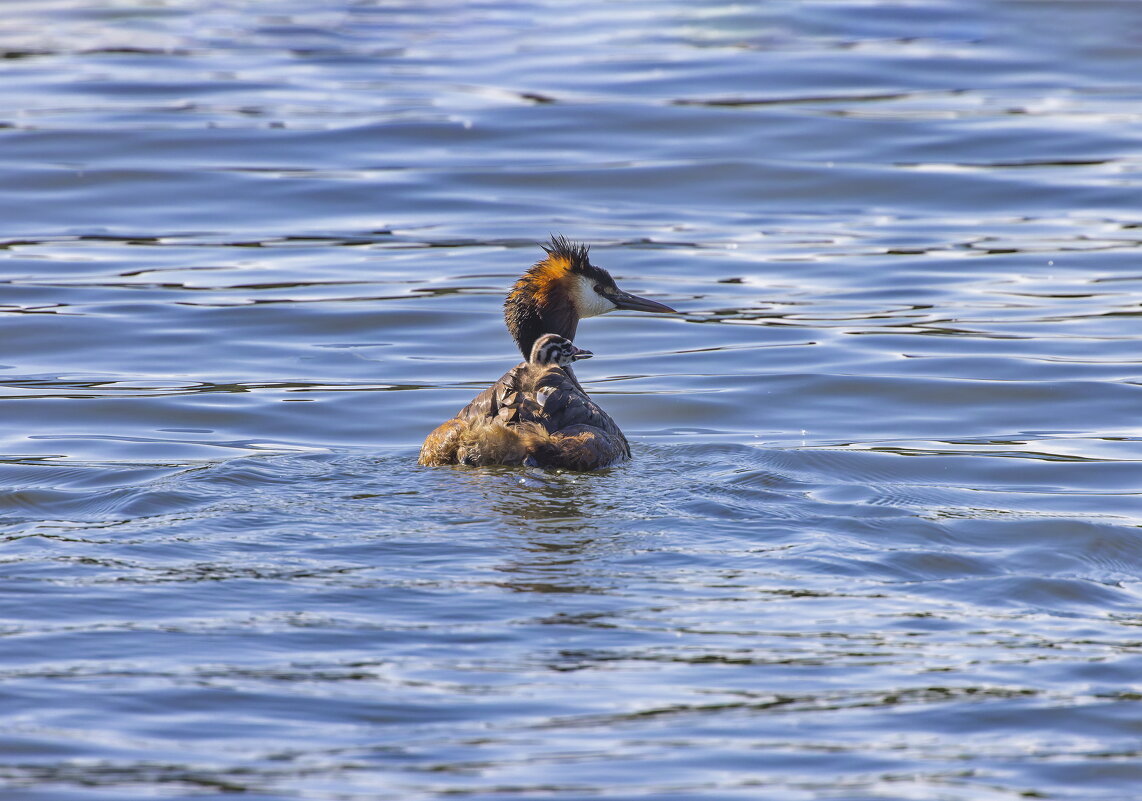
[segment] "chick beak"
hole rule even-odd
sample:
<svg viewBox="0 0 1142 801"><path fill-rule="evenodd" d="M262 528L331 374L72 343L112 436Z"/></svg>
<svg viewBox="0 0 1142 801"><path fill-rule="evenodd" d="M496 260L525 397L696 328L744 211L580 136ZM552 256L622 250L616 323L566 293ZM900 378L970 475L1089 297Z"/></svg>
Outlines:
<svg viewBox="0 0 1142 801"><path fill-rule="evenodd" d="M617 289L606 295L607 299L613 303L617 309L659 313L677 313L675 309L658 302L636 296Z"/></svg>
<svg viewBox="0 0 1142 801"><path fill-rule="evenodd" d="M594 355L591 351L575 347L572 353L572 359L577 361L578 360L590 358Z"/></svg>

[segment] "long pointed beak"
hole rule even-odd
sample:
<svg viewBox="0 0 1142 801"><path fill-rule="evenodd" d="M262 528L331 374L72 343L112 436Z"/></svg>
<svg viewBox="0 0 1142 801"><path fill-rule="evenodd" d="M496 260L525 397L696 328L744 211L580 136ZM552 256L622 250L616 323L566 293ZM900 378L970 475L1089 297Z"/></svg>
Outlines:
<svg viewBox="0 0 1142 801"><path fill-rule="evenodd" d="M633 295L618 289L614 294L607 295L608 299L619 309L658 313L677 313L675 309L658 302Z"/></svg>
<svg viewBox="0 0 1142 801"><path fill-rule="evenodd" d="M573 360L577 360L590 358L594 355L591 351L575 347L572 354Z"/></svg>

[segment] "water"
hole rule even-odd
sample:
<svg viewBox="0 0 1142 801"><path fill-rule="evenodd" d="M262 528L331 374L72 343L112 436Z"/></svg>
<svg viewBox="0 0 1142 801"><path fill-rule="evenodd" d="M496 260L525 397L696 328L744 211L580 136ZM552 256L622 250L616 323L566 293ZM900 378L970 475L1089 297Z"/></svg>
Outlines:
<svg viewBox="0 0 1142 801"><path fill-rule="evenodd" d="M251 799L964 799L1132 799L1142 784L1142 520L1141 5L1133 2L992 2L548 3L250 2L6 2L0 26L0 410L0 781L6 801L93 801L233 795ZM583 322L577 341L597 354L578 374L632 440L633 462L591 475L416 467L422 437L517 360L498 314L503 294L551 232L586 242L624 289L674 305L679 315L618 314Z"/></svg>

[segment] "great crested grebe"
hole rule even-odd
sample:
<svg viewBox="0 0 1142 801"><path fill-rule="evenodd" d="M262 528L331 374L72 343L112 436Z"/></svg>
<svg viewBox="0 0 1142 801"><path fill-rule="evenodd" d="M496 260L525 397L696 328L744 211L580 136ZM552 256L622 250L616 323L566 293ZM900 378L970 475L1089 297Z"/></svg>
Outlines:
<svg viewBox="0 0 1142 801"><path fill-rule="evenodd" d="M556 236L543 248L547 255L528 270L514 285L504 304L505 324L527 361L517 365L426 438L418 462L427 466L456 464L475 465L525 465L585 471L605 467L630 457L629 445L618 426L584 391L571 369L570 362L592 355L571 344L579 319L619 309L653 312L675 312L671 307L621 291L607 271L589 263L588 247L575 244Z"/></svg>

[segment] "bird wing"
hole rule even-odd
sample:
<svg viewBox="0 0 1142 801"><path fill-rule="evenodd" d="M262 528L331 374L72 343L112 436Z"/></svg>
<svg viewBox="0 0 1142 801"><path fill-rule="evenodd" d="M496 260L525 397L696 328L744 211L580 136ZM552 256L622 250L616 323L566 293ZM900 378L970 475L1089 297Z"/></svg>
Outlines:
<svg viewBox="0 0 1142 801"><path fill-rule="evenodd" d="M518 464L526 457L543 466L588 470L607 466L630 457L629 445L615 422L584 392L571 371L553 365L539 366L523 362L505 373L496 383L479 394L452 419L442 424L430 434L421 450L420 463L426 465L451 464Z"/></svg>
<svg viewBox="0 0 1142 801"><path fill-rule="evenodd" d="M539 413L535 422L540 422L553 434L568 427L583 425L595 427L609 434L622 437L621 431L609 415L587 395L571 374L557 366L549 366L527 377L531 380L526 388L528 395L534 397L536 407Z"/></svg>
<svg viewBox="0 0 1142 801"><path fill-rule="evenodd" d="M514 421L516 415L514 410L519 401L521 378L527 373L528 365L525 361L506 372L497 382L480 393L454 416L458 419L472 422L500 418L505 423Z"/></svg>

